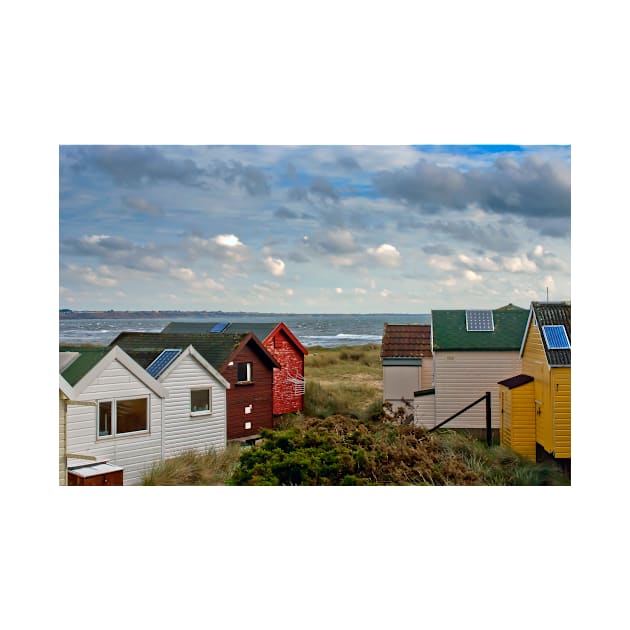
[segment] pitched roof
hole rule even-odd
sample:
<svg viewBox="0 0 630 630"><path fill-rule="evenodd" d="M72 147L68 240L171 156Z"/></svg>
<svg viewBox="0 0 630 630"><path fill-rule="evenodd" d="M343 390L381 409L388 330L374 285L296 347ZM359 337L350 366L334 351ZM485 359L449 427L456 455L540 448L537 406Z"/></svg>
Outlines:
<svg viewBox="0 0 630 630"><path fill-rule="evenodd" d="M106 347L61 346L59 347L60 356L60 374L66 380L69 385L73 386L95 366L112 348Z"/></svg>
<svg viewBox="0 0 630 630"><path fill-rule="evenodd" d="M145 369L166 348L178 348L183 350L190 345L211 365L220 370L234 352L244 345L251 343L257 348L264 361L273 367L279 367L276 361L266 350L255 336L251 334L230 334L218 333L214 334L184 333L152 333L122 332L111 342L111 346L119 346L129 353L133 353L134 357Z"/></svg>
<svg viewBox="0 0 630 630"><path fill-rule="evenodd" d="M427 324L386 324L384 326L384 333L381 346L381 358L420 358L432 356L431 347L431 325Z"/></svg>
<svg viewBox="0 0 630 630"><path fill-rule="evenodd" d="M220 324L227 325L220 332L224 334L239 334L252 333L261 340L264 341L278 330L284 330L295 346L304 354L308 354L308 351L286 325L282 322L193 322L179 321L170 323L163 329L162 333L188 333L221 334L212 332L212 329Z"/></svg>
<svg viewBox="0 0 630 630"><path fill-rule="evenodd" d="M236 323L226 322L193 322L180 321L176 322L171 322L163 329L162 333L172 334L175 333L211 333L214 327L222 323L227 325L220 333L242 334L252 332L260 339L264 341L275 329L280 322L258 323L252 323L240 322Z"/></svg>
<svg viewBox="0 0 630 630"><path fill-rule="evenodd" d="M545 336L542 332L542 326L551 325L560 325L564 326L570 344L571 341L571 307L570 302L532 302L531 309L536 319L546 356L549 366L556 367L565 366L569 367L571 364L571 349L549 349ZM521 353L524 347L524 340L523 342Z"/></svg>
<svg viewBox="0 0 630 630"><path fill-rule="evenodd" d="M432 325L433 351L516 351L520 349L529 314L528 310L510 304L503 307L492 310L494 326L493 331L468 331L466 325L466 310L432 310Z"/></svg>
<svg viewBox="0 0 630 630"><path fill-rule="evenodd" d="M115 361L119 362L132 374L162 398L166 398L168 394L161 384L153 378L132 358L120 347L111 347L60 346L60 375L72 389L72 395L80 395L85 388ZM76 357L68 363L61 358L62 353L70 353Z"/></svg>

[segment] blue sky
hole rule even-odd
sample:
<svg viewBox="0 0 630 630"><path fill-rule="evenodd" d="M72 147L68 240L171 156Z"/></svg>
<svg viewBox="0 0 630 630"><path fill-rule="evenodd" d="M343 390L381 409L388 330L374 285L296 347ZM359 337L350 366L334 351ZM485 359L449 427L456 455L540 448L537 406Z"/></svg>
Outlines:
<svg viewBox="0 0 630 630"><path fill-rule="evenodd" d="M367 145L64 145L59 149L60 249L60 307L78 310L127 309L235 310L285 312L427 312L434 308L494 308L510 302L523 306L548 295L553 299L570 299L570 146L462 145L441 146Z"/></svg>

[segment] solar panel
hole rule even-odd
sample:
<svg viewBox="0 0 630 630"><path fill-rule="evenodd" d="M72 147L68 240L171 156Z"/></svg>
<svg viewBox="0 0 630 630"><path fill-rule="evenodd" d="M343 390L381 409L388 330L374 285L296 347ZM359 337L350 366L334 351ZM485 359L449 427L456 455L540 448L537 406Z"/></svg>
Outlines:
<svg viewBox="0 0 630 630"><path fill-rule="evenodd" d="M229 322L222 322L214 325L210 330L210 332L215 333L220 333L224 331L227 327L229 324Z"/></svg>
<svg viewBox="0 0 630 630"><path fill-rule="evenodd" d="M167 349L162 351L146 369L149 374L156 379L181 352L181 349Z"/></svg>
<svg viewBox="0 0 630 630"><path fill-rule="evenodd" d="M542 327L548 349L570 349L570 343L564 325L545 325Z"/></svg>
<svg viewBox="0 0 630 630"><path fill-rule="evenodd" d="M467 331L494 331L493 315L492 310L466 310L466 327Z"/></svg>

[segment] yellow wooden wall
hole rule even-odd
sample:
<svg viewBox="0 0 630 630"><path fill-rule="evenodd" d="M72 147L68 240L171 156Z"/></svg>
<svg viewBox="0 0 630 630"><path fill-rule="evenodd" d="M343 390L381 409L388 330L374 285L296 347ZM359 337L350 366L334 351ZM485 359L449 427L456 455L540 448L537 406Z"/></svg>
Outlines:
<svg viewBox="0 0 630 630"><path fill-rule="evenodd" d="M571 458L571 371L570 367L558 367L551 369L551 377L550 382L551 396L553 403L553 419L554 453L557 458Z"/></svg>
<svg viewBox="0 0 630 630"><path fill-rule="evenodd" d="M500 390L502 406L501 419L501 445L508 447L533 461L536 461L536 428L534 402L534 383L533 381L511 389L501 385Z"/></svg>
<svg viewBox="0 0 630 630"><path fill-rule="evenodd" d="M559 458L570 458L571 449L570 445L571 391L571 367L549 367L547 361L539 329L534 325L532 319L528 330L522 358L522 372L534 377L534 396L536 415L536 441L549 453Z"/></svg>

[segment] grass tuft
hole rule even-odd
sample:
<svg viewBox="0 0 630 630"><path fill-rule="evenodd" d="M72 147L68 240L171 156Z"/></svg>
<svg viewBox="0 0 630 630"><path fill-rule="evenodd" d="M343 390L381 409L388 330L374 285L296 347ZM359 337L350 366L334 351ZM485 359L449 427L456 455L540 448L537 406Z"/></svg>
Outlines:
<svg viewBox="0 0 630 630"><path fill-rule="evenodd" d="M230 477L238 464L242 449L239 444L231 443L222 452L211 449L203 453L199 453L192 451L187 451L176 457L167 459L155 464L143 479L142 485L157 485L161 486L182 485L224 485L226 479Z"/></svg>

